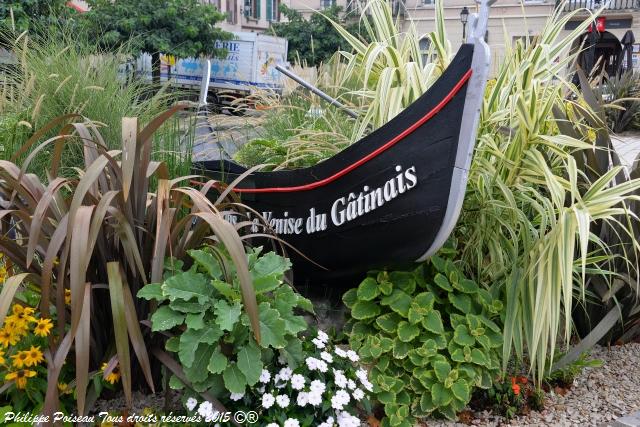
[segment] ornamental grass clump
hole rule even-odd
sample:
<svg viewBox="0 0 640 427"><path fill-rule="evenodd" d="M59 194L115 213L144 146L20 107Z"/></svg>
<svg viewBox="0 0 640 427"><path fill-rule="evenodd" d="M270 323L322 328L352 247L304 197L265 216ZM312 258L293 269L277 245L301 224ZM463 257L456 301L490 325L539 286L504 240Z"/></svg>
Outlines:
<svg viewBox="0 0 640 427"><path fill-rule="evenodd" d="M0 301L0 321L4 318L21 284L28 282L31 289L39 294L37 308L44 319L56 313L55 338L42 347L49 375L43 412L50 415L57 410L59 393L57 383L65 366L75 364L75 391L77 398L77 414L86 415L95 397L94 388L89 388L90 372L98 371L105 360L111 368L117 365L126 401L131 405L132 387L154 390L160 373L158 364L152 364L149 353L150 332L139 324L152 313L152 306L145 300L134 297L146 283L161 283L165 258L170 255L178 260L188 260L188 251L201 246L205 240L226 250L237 277L235 292L240 296L246 315L246 331L259 343L261 339L256 300L243 243L236 227L225 220L219 210L227 207L225 197L213 202L205 195L217 184L211 180L199 191L188 185L190 177L170 176L165 163L151 160L153 134L182 106L176 106L141 128L135 118L123 118L120 149L109 149L116 141L106 142L100 132L100 125L74 114L59 117L36 132L13 157L29 153L20 165L6 160L0 160L0 198L2 205L0 249L11 262L15 272L3 285ZM70 146L81 151L83 167L70 170L71 176L60 176L61 160ZM26 172L34 158L45 154L48 164L45 180ZM40 143L42 136L54 130L56 136ZM69 295L69 305L64 304Z"/></svg>

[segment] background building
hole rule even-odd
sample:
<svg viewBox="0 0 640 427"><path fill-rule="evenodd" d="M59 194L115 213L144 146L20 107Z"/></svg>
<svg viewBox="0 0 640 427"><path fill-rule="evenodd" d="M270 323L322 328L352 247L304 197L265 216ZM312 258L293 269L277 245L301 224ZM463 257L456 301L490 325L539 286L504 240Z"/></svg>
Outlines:
<svg viewBox="0 0 640 427"><path fill-rule="evenodd" d="M492 65L500 63L504 55L505 37L514 40L521 38L534 38L539 35L547 19L560 2L553 0L499 0L493 5L486 37L492 51ZM640 36L640 0L610 0L607 8L603 14L604 20L604 31L598 35L596 42L598 52L605 55L614 54L621 50L620 43L628 29ZM397 8L406 31L412 21L420 34L426 34L434 30L435 17L434 0L406 0L403 7ZM455 50L463 39L463 25L461 21L461 11L465 6L471 12L476 12L476 4L474 0L445 0L444 10L448 37ZM607 2L596 0L568 0L562 12L568 12L583 8L595 10ZM585 11L578 14L567 23L564 30L567 34L585 19L591 19L589 13ZM425 50L429 42L425 39Z"/></svg>
<svg viewBox="0 0 640 427"><path fill-rule="evenodd" d="M227 20L218 24L223 29L227 31L241 31L268 32L270 26L272 22L278 22L282 19L279 10L280 3L289 6L289 0L203 0L203 2L213 4L221 11L227 14Z"/></svg>
<svg viewBox="0 0 640 427"><path fill-rule="evenodd" d="M492 50L492 64L499 64L504 56L506 37L512 41L521 38L533 39L540 34L548 18L562 2L557 0L499 0L493 5L486 38ZM622 51L621 43L625 34L630 30L638 35L640 42L640 0L609 0L608 5L602 16L601 27L594 40L596 44L596 57L602 56L610 67L614 67L616 56ZM419 34L425 35L434 30L435 22L435 0L389 0L396 15L400 21L405 32L411 24L415 25ZM475 12L477 6L475 0L444 0L445 20L449 38L455 51L463 39L463 25L461 21L461 13L465 6L470 13ZM290 7L308 16L315 10L322 10L335 4L347 11L358 10L359 0L288 0ZM580 9L596 10L608 2L604 0L568 0L564 5L563 14ZM581 22L591 17L588 11L581 11L563 29L567 34ZM428 48L428 41L425 37L423 45L425 52ZM635 45L635 50L640 56L640 45Z"/></svg>

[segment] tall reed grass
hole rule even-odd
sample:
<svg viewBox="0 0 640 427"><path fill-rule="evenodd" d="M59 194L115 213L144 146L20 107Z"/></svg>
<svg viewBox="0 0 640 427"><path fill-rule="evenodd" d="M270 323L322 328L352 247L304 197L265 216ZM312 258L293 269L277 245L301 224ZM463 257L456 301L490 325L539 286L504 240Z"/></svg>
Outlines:
<svg viewBox="0 0 640 427"><path fill-rule="evenodd" d="M2 34L3 39L10 40L10 48L16 64L5 68L0 79L0 155L3 160L13 158L28 138L56 118L68 115L79 115L98 124L106 141L117 141L121 136L121 117L139 117L143 122L151 119L177 100L180 95L169 91L167 86L155 87L142 80L127 77L121 72L122 64L131 58L126 47L114 52L101 51L95 42L63 29L39 32L39 36L31 37L25 33L14 39L10 39L8 34ZM175 167L181 169L176 174L190 167L190 146L193 140L192 132L186 132L193 123L182 115L171 120L154 135L154 156L163 161L171 168ZM65 148L63 168L82 166L82 151L80 147L71 145ZM32 163L30 171L42 175L52 153L45 148ZM64 121L41 136L52 136L64 126ZM31 151L23 151L15 160L22 162Z"/></svg>

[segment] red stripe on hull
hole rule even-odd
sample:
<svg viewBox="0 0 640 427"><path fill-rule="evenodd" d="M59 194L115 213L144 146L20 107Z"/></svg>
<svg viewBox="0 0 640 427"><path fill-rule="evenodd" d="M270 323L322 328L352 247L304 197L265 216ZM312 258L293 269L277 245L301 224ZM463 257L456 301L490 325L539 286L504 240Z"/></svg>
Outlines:
<svg viewBox="0 0 640 427"><path fill-rule="evenodd" d="M471 69L465 73L461 79L452 89L436 106L417 121L398 135L380 147L354 163L326 178L304 185L284 187L254 188L234 188L233 191L239 193L276 193L305 191L310 190L324 186L338 179L376 157L393 146L412 133L446 106L451 100L460 90L473 74Z"/></svg>

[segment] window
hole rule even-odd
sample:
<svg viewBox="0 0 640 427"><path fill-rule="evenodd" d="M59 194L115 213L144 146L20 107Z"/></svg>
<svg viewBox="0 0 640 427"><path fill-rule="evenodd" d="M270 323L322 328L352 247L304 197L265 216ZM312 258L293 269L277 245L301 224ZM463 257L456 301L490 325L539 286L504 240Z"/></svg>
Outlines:
<svg viewBox="0 0 640 427"><path fill-rule="evenodd" d="M261 15L261 7L260 0L245 0L244 6L244 10L243 12L246 18L249 19L259 20Z"/></svg>
<svg viewBox="0 0 640 427"><path fill-rule="evenodd" d="M321 0L321 9L327 9L335 5L335 0Z"/></svg>
<svg viewBox="0 0 640 427"><path fill-rule="evenodd" d="M267 20L271 22L278 22L280 19L280 13L279 8L280 4L280 0L267 0L267 5L266 3L267 8L266 12Z"/></svg>
<svg viewBox="0 0 640 427"><path fill-rule="evenodd" d="M435 0L422 0L422 5L433 5L435 4Z"/></svg>
<svg viewBox="0 0 640 427"><path fill-rule="evenodd" d="M226 19L228 23L232 24L236 24L237 22L237 0L226 0L226 13L227 17Z"/></svg>
<svg viewBox="0 0 640 427"><path fill-rule="evenodd" d="M428 63L432 61L429 55L430 51L431 44L431 40L427 37L425 37L419 40L419 47L423 65Z"/></svg>

